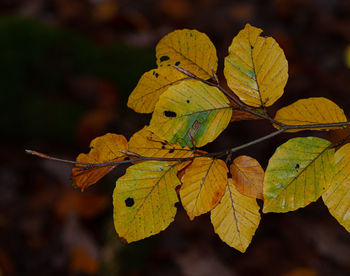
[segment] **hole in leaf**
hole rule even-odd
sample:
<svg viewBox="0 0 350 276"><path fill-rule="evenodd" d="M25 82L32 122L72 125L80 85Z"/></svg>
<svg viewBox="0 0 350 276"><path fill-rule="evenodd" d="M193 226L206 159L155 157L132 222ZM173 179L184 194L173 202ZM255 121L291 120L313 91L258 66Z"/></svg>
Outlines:
<svg viewBox="0 0 350 276"><path fill-rule="evenodd" d="M174 151L174 149L170 149L169 152L169 153L173 153Z"/></svg>
<svg viewBox="0 0 350 276"><path fill-rule="evenodd" d="M161 149L165 149L165 147L166 146L162 145Z"/></svg>
<svg viewBox="0 0 350 276"><path fill-rule="evenodd" d="M180 65L180 61L178 61L175 63L175 67L176 66Z"/></svg>
<svg viewBox="0 0 350 276"><path fill-rule="evenodd" d="M299 169L300 167L300 165L298 164L296 164L295 169Z"/></svg>
<svg viewBox="0 0 350 276"><path fill-rule="evenodd" d="M159 74L157 73L155 73L155 77L158 78L159 76Z"/></svg>
<svg viewBox="0 0 350 276"><path fill-rule="evenodd" d="M190 103L190 100L185 101L188 103Z"/></svg>
<svg viewBox="0 0 350 276"><path fill-rule="evenodd" d="M171 111L164 111L164 115L167 117L176 117L177 114L175 112Z"/></svg>
<svg viewBox="0 0 350 276"><path fill-rule="evenodd" d="M166 61L170 59L168 56L164 56L160 57L160 62Z"/></svg>
<svg viewBox="0 0 350 276"><path fill-rule="evenodd" d="M128 197L125 201L125 205L128 207L132 207L134 204L134 199L129 197L129 199Z"/></svg>

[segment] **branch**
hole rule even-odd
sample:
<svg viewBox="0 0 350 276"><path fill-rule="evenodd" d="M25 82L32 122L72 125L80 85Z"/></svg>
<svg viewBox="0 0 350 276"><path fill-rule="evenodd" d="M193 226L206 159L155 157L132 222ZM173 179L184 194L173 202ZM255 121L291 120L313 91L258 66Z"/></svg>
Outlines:
<svg viewBox="0 0 350 276"><path fill-rule="evenodd" d="M339 127L350 126L350 122L322 124L297 125L288 125L281 122L275 120L269 116L264 114L259 113L246 106L239 100L235 97L228 91L221 86L215 73L213 69L212 71L216 81L216 83L211 82L203 79L184 69L175 65L173 65L176 69L191 78L202 82L206 84L217 88L236 103L242 111L246 112L261 118L267 120L285 130L296 129L322 128Z"/></svg>
<svg viewBox="0 0 350 276"><path fill-rule="evenodd" d="M32 155L40 157L49 160L61 162L70 164L83 166L87 166L91 168L100 167L113 166L121 164L124 164L141 161L176 161L182 163L182 162L194 160L195 158L206 157L221 157L232 153L263 141L273 137L285 131L285 129L283 128L267 135L242 145L228 149L224 151L213 153L209 153L197 156L182 158L165 158L151 157L141 156L137 158L124 160L107 162L99 163L90 163L80 162L53 157L46 154L31 150L25 150L26 153ZM129 154L133 157L134 155Z"/></svg>

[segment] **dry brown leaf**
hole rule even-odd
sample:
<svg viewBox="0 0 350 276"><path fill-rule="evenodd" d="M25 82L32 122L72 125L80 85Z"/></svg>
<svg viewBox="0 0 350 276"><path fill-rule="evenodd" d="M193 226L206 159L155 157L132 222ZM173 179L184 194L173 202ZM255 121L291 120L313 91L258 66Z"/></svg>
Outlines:
<svg viewBox="0 0 350 276"><path fill-rule="evenodd" d="M108 133L104 136L98 137L93 140L90 145L91 149L88 154L80 154L77 158L76 162L89 163L102 163L118 161L122 160L127 156L119 151L128 151L128 144L126 138L122 135ZM72 174L73 186L81 188L82 192L86 188L94 184L104 176L116 167L116 165L111 166L95 167L91 167L84 165L75 165L72 170Z"/></svg>

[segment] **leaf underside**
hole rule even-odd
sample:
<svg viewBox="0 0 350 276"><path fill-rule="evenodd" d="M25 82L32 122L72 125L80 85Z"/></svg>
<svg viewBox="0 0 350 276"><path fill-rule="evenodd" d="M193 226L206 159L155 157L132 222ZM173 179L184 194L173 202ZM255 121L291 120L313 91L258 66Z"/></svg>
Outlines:
<svg viewBox="0 0 350 276"><path fill-rule="evenodd" d="M249 197L263 199L263 193L264 171L260 165L258 161L251 157L243 155L236 158L234 160L230 167L230 171L232 176L232 180L234 184L240 193Z"/></svg>

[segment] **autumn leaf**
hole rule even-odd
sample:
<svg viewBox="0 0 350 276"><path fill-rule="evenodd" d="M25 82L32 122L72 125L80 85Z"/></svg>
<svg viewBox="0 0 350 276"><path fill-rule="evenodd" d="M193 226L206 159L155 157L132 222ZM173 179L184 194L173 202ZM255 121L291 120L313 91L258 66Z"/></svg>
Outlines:
<svg viewBox="0 0 350 276"><path fill-rule="evenodd" d="M320 97L318 98L314 98L302 99L292 104L277 111L275 118L276 121L283 123L287 125L293 125L297 126L311 124L325 124L347 122L347 119L344 113L344 111L333 102L325 98ZM312 128L314 130L324 130L335 129L335 127ZM295 132L304 130L306 129L292 129L286 131L288 132ZM273 125L277 128L281 128L278 125Z"/></svg>
<svg viewBox="0 0 350 276"><path fill-rule="evenodd" d="M350 144L346 144L336 151L335 156L335 166L334 177L330 186L327 190L322 197L325 204L328 208L330 212L345 229L350 233L350 167Z"/></svg>
<svg viewBox="0 0 350 276"><path fill-rule="evenodd" d="M349 69L350 67L350 44L346 47L345 52L345 63Z"/></svg>
<svg viewBox="0 0 350 276"><path fill-rule="evenodd" d="M130 138L129 145L129 151L133 152L145 157L166 158L185 158L192 157L195 153L187 146L183 148L179 143L171 144L164 140L158 137L150 131L148 125L141 130L137 132ZM190 161L180 163L176 166L179 171L186 166ZM170 161L169 164L172 165L179 163L178 161Z"/></svg>
<svg viewBox="0 0 350 276"><path fill-rule="evenodd" d="M179 142L181 146L188 146L193 147L193 141L195 141L195 146L200 147L216 139L219 134L226 128L230 120L232 112L229 102L223 93L220 92L217 88L206 85L201 82L194 80L186 80L177 85L171 87L161 95L154 112L150 124L150 130L163 139L171 143Z"/></svg>
<svg viewBox="0 0 350 276"><path fill-rule="evenodd" d="M55 212L61 219L66 218L73 213L77 216L86 219L90 219L95 217L103 212L109 205L109 196L105 195L94 194L86 193L82 193L78 191L69 190L60 197L55 204Z"/></svg>
<svg viewBox="0 0 350 276"><path fill-rule="evenodd" d="M283 51L272 37L261 37L262 30L247 24L233 40L229 50L229 54L225 59L224 73L230 88L245 104L255 107L261 107L270 106L282 96L288 77L288 64Z"/></svg>
<svg viewBox="0 0 350 276"><path fill-rule="evenodd" d="M236 188L233 183L232 179L228 179L226 190L220 202L211 212L211 220L215 231L224 242L230 246L242 252L245 252L250 243L259 224L260 218L259 207L255 199L242 195Z"/></svg>
<svg viewBox="0 0 350 276"><path fill-rule="evenodd" d="M201 78L206 79L213 77L212 68L216 73L217 65L217 56L215 47L208 37L203 33L199 32L196 30L182 29L184 30L176 30L163 37L156 46L157 67L163 67L176 65L184 69Z"/></svg>
<svg viewBox="0 0 350 276"><path fill-rule="evenodd" d="M278 148L269 161L265 174L264 185L264 205L263 212L288 212L305 206L319 198L331 183L331 179L334 172L334 149L329 148L331 144L329 141L315 137L297 137L289 140Z"/></svg>
<svg viewBox="0 0 350 276"><path fill-rule="evenodd" d="M258 161L251 157L247 156L240 156L235 158L233 162L230 167L230 172L232 176L232 180L238 191L244 195L249 197L263 199L263 193L264 171L260 165Z"/></svg>
<svg viewBox="0 0 350 276"><path fill-rule="evenodd" d="M126 174L118 179L113 194L114 216L114 222L116 230L119 236L129 242L137 241L158 233L166 228L174 219L177 209L175 205L178 199L175 189L180 183L177 177L177 169L165 162L155 161L146 161L129 167L126 171Z"/></svg>
<svg viewBox="0 0 350 276"><path fill-rule="evenodd" d="M73 274L77 275L81 274L90 275L96 275L97 272L99 267L99 263L96 257L91 254L87 248L83 246L75 246L71 251L71 258L69 268L72 273Z"/></svg>
<svg viewBox="0 0 350 276"><path fill-rule="evenodd" d="M160 95L166 91L170 86L178 83L188 78L188 77L181 72L176 69L172 67L160 67L162 68L153 69L143 74L136 87L130 95L127 103L128 107L139 113L149 113L153 112L155 106L158 100Z"/></svg>
<svg viewBox="0 0 350 276"><path fill-rule="evenodd" d="M186 168L181 180L182 184L180 191L180 197L183 205L187 213L191 220L195 217L208 212L214 208L217 205L224 193L227 182L227 177L228 169L224 161L218 159L214 159L206 157L198 157Z"/></svg>
<svg viewBox="0 0 350 276"><path fill-rule="evenodd" d="M83 153L78 156L76 160L77 162L88 163L94 163L92 164L111 162L123 160L126 156L119 151L128 151L128 144L126 138L122 135L109 133L103 136L95 138L90 144L91 150L87 155ZM73 186L78 187L83 191L86 188L94 184L104 176L116 167L116 165L111 166L95 167L91 167L84 165L75 165L72 170L72 174Z"/></svg>

